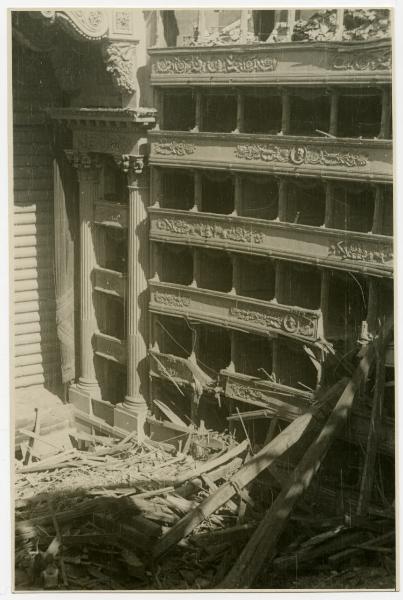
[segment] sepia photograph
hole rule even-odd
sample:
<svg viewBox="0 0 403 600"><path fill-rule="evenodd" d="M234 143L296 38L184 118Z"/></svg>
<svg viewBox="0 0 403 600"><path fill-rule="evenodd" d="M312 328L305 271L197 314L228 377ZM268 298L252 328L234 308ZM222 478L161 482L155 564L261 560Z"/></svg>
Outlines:
<svg viewBox="0 0 403 600"><path fill-rule="evenodd" d="M396 591L396 504L394 310L394 81L392 65L394 10L391 6L344 8L305 4L306 8L248 7L238 7L100 7L8 8L10 357L12 561L13 592L176 592L365 590Z"/></svg>

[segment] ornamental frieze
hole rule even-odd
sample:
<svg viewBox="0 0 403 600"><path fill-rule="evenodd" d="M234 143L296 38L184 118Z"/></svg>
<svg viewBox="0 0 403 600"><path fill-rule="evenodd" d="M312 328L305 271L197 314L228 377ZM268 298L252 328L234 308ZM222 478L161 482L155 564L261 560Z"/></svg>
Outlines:
<svg viewBox="0 0 403 600"><path fill-rule="evenodd" d="M342 53L335 58L332 67L335 70L347 70L366 71L387 70L391 70L392 66L392 53L390 48L380 52L362 53Z"/></svg>
<svg viewBox="0 0 403 600"><path fill-rule="evenodd" d="M162 140L161 142L155 143L153 149L156 154L164 155L168 155L183 156L194 153L196 149L196 146L182 141L176 141Z"/></svg>
<svg viewBox="0 0 403 600"><path fill-rule="evenodd" d="M393 260L393 252L392 248L386 245L375 245L371 244L365 245L365 243L360 244L356 242L349 242L342 240L330 246L328 256L340 258L344 260L363 261L368 262L385 263Z"/></svg>
<svg viewBox="0 0 403 600"><path fill-rule="evenodd" d="M237 319L259 325L269 329L278 329L291 334L296 334L312 338L316 338L316 322L312 319L306 316L289 313L285 315L276 310L270 312L266 309L265 313L258 311L231 307L229 312L231 316Z"/></svg>
<svg viewBox="0 0 403 600"><path fill-rule="evenodd" d="M277 59L267 54L248 55L242 56L232 54L199 56L201 55L194 55L183 57L178 56L161 58L156 61L153 66L153 72L157 74L171 74L182 75L186 74L248 73L270 72L276 70L278 62Z"/></svg>
<svg viewBox="0 0 403 600"><path fill-rule="evenodd" d="M170 293L161 292L155 291L153 298L156 303L165 305L173 307L186 307L190 305L190 300L189 298Z"/></svg>
<svg viewBox="0 0 403 600"><path fill-rule="evenodd" d="M264 401L266 400L265 396L262 392L251 387L242 385L237 383L227 383L226 388L226 395L231 397L235 397L245 401L251 400Z"/></svg>
<svg viewBox="0 0 403 600"><path fill-rule="evenodd" d="M266 162L271 162L288 163L299 166L304 164L308 165L341 166L350 168L357 167L364 167L367 163L367 158L363 155L350 153L334 152L302 145L296 145L289 147L285 147L272 144L238 144L234 151L237 158L249 160L262 160Z"/></svg>
<svg viewBox="0 0 403 600"><path fill-rule="evenodd" d="M264 239L263 234L251 228L240 226L227 226L205 223L189 223L182 219L166 218L162 218L157 221L157 225L158 229L171 233L186 235L194 235L205 239L209 239L213 238L248 243L252 242L258 244L262 243Z"/></svg>

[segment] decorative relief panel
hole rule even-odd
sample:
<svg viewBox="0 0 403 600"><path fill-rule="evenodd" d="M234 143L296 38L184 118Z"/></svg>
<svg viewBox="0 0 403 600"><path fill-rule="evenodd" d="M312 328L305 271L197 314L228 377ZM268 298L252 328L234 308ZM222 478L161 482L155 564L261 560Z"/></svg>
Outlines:
<svg viewBox="0 0 403 600"><path fill-rule="evenodd" d="M252 242L259 244L263 242L263 234L253 229L252 227L238 226L211 224L203 222L190 223L181 219L167 218L157 219L157 228L163 231L188 235L198 236L205 239L213 238L225 240L230 240L238 242L248 243Z"/></svg>
<svg viewBox="0 0 403 600"><path fill-rule="evenodd" d="M229 375L224 371L223 376L225 379L225 392L226 396L246 402L256 403L260 405L275 409L277 414L282 414L283 418L295 418L304 412L311 405L312 395L298 389L292 388L292 397L297 398L301 405L297 406L287 402L287 397L284 393L284 386L275 383L263 382L267 390L258 389L258 387L251 382L245 381L236 375ZM287 388L290 393L291 389ZM279 397L275 397L278 393Z"/></svg>
<svg viewBox="0 0 403 600"><path fill-rule="evenodd" d="M171 140L161 140L161 142L156 143L154 146L154 150L156 154L165 155L170 155L183 156L194 153L196 149L196 146L182 141Z"/></svg>
<svg viewBox="0 0 403 600"><path fill-rule="evenodd" d="M324 149L301 145L296 145L288 147L282 147L272 144L238 144L235 150L235 154L237 158L249 160L262 160L266 162L271 162L290 163L294 165L315 165L353 167L364 167L367 163L367 158L363 155L339 152L330 152Z"/></svg>
<svg viewBox="0 0 403 600"><path fill-rule="evenodd" d="M182 286L178 290L174 284L161 284L151 283L151 303L156 309L156 305L162 305L175 311L184 309L184 313L206 322L228 324L228 326L249 326L251 330L259 330L265 332L272 332L314 340L320 337L319 324L319 313L271 303L249 300L223 293Z"/></svg>
<svg viewBox="0 0 403 600"><path fill-rule="evenodd" d="M332 68L336 70L374 71L379 70L392 70L392 53L391 48L376 51L377 52L345 53L343 52L336 56L333 63Z"/></svg>
<svg viewBox="0 0 403 600"><path fill-rule="evenodd" d="M189 56L180 56L164 57L157 60L153 66L153 72L157 74L174 74L178 75L187 74L209 73L213 74L228 73L255 73L276 71L278 60L269 54L243 55L236 55L231 53L220 55L204 55L196 54Z"/></svg>
<svg viewBox="0 0 403 600"><path fill-rule="evenodd" d="M340 258L342 260L347 260L368 262L383 263L389 262L393 260L393 252L392 241L390 246L373 243L371 241L359 243L342 240L331 245L329 249L329 256Z"/></svg>
<svg viewBox="0 0 403 600"><path fill-rule="evenodd" d="M99 291L116 296L120 297L124 297L125 293L125 278L122 274L118 272L114 272L106 269L97 268L95 271L95 283L94 288Z"/></svg>
<svg viewBox="0 0 403 600"><path fill-rule="evenodd" d="M191 385L194 381L194 377L191 370L189 368L185 359L171 355L151 352L150 354L153 360L151 362L151 370L157 375L164 378L171 377L175 379L179 379Z"/></svg>
<svg viewBox="0 0 403 600"><path fill-rule="evenodd" d="M103 43L103 54L107 72L111 74L115 84L121 93L128 94L132 94L136 88L136 70L135 66L136 48L132 42L108 42Z"/></svg>
<svg viewBox="0 0 403 600"><path fill-rule="evenodd" d="M69 9L59 11L49 10L41 11L42 16L52 21L57 20L69 30L81 37L91 40L96 40L106 36L108 29L108 21L104 10Z"/></svg>
<svg viewBox="0 0 403 600"><path fill-rule="evenodd" d="M111 337L103 334L95 334L95 352L103 356L108 359L121 364L126 364L126 347L124 342L116 338Z"/></svg>

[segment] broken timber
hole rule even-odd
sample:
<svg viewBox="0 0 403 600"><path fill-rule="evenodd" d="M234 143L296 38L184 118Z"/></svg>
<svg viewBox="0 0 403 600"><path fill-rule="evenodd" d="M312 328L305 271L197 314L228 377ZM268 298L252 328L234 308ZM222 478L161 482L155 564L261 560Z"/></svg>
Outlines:
<svg viewBox="0 0 403 600"><path fill-rule="evenodd" d="M390 338L393 328L392 321L389 320L380 339L376 339L363 349L365 353L343 393L334 408L317 438L311 445L293 472L254 533L249 540L238 559L222 582L216 587L220 589L250 588L264 564L271 560L276 552L277 542L287 523L289 516L297 502L308 487L319 468L340 426L345 422L350 411L357 391L362 383L366 381L376 353L381 353Z"/></svg>
<svg viewBox="0 0 403 600"><path fill-rule="evenodd" d="M196 508L185 516L160 539L154 550L154 558L158 557L165 553L169 548L193 531L195 527L226 503L236 494L238 489L242 489L277 458L300 439L313 418L312 412L299 417L287 427L272 441L266 446L249 461L234 475L230 481L219 488L208 497ZM248 443L246 439L243 443L243 449L247 448Z"/></svg>

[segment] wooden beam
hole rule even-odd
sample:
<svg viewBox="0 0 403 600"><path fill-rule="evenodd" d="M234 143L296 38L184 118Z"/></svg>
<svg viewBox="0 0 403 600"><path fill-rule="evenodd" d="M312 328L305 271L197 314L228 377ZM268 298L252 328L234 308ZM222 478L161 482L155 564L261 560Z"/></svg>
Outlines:
<svg viewBox="0 0 403 600"><path fill-rule="evenodd" d="M384 347L392 334L393 321L391 318L385 327L384 335L381 340L377 340L367 346L358 366L343 392L318 436L312 443L278 495L230 571L217 588L224 589L250 588L263 565L272 559L276 551L278 540L288 522L289 517L296 504L310 484L322 463L325 456L339 429L345 422L351 410L356 393L359 388L366 380L375 357L375 347Z"/></svg>

